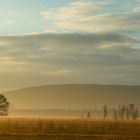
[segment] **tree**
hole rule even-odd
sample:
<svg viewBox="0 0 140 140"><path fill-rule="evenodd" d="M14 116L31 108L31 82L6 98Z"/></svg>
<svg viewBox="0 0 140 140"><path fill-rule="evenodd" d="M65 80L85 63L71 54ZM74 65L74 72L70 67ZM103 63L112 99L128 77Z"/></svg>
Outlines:
<svg viewBox="0 0 140 140"><path fill-rule="evenodd" d="M131 117L132 120L136 120L138 117L138 111L135 106L134 104L129 104L129 108Z"/></svg>
<svg viewBox="0 0 140 140"><path fill-rule="evenodd" d="M103 108L103 114L104 112L103 118L106 119L108 114L107 107L107 105L104 105Z"/></svg>
<svg viewBox="0 0 140 140"><path fill-rule="evenodd" d="M87 115L87 119L91 119L91 114L88 110Z"/></svg>
<svg viewBox="0 0 140 140"><path fill-rule="evenodd" d="M122 119L120 120L124 119L125 115L126 107L125 105L120 106L122 105L119 105L118 110L118 115L119 119Z"/></svg>
<svg viewBox="0 0 140 140"><path fill-rule="evenodd" d="M7 116L8 114L9 105L11 105L9 103L3 94L0 94L0 116Z"/></svg>
<svg viewBox="0 0 140 140"><path fill-rule="evenodd" d="M139 110L135 109L132 116L132 119L135 120L139 117L138 111Z"/></svg>
<svg viewBox="0 0 140 140"><path fill-rule="evenodd" d="M130 114L131 116L130 111L128 104L125 110L125 112L127 120L131 119L130 118Z"/></svg>
<svg viewBox="0 0 140 140"><path fill-rule="evenodd" d="M118 118L118 113L117 109L113 109L113 116L116 121Z"/></svg>
<svg viewBox="0 0 140 140"><path fill-rule="evenodd" d="M135 106L134 104L129 104L127 105L122 105L124 106L119 105L118 109L113 109L113 116L115 120L119 119L122 120L126 118L128 120L132 119L130 120L137 120L135 119L139 118L139 114L138 110Z"/></svg>

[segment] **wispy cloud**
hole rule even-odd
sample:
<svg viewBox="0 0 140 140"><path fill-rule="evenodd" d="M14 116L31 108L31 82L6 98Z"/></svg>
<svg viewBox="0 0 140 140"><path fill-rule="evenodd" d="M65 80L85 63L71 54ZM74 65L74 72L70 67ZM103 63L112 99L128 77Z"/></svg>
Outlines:
<svg viewBox="0 0 140 140"><path fill-rule="evenodd" d="M52 71L43 72L39 74L47 76L52 75L57 76L58 75L59 76L71 73L73 71L67 70L58 70L54 71L50 70Z"/></svg>
<svg viewBox="0 0 140 140"><path fill-rule="evenodd" d="M114 31L129 32L135 32L139 30L140 30L140 13L139 8L134 9L136 8L131 9L131 11L117 11L109 9L114 6L114 10L115 9L119 8L119 3L118 6L114 4L115 5L107 3L95 2L74 2L64 7L59 7L59 8L41 12L41 16L42 15L48 20L46 21L51 21L54 26L61 29L61 30L85 32L89 32L93 33L98 32L110 32Z"/></svg>

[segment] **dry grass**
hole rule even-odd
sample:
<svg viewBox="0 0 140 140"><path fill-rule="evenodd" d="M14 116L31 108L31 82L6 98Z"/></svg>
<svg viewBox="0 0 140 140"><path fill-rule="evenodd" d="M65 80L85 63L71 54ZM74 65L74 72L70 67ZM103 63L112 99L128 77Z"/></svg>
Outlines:
<svg viewBox="0 0 140 140"><path fill-rule="evenodd" d="M70 119L58 119L53 120L49 119L26 118L0 118L0 140L140 140L140 121L122 121L102 120L90 120Z"/></svg>

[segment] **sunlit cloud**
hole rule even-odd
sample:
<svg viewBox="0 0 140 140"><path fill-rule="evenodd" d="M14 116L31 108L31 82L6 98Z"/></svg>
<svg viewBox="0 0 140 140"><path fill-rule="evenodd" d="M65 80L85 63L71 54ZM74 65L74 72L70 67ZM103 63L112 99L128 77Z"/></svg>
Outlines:
<svg viewBox="0 0 140 140"><path fill-rule="evenodd" d="M139 30L140 30L140 14L138 8L135 9L135 13L132 9L130 12L121 12L111 13L111 11L107 11L106 9L107 5L109 8L109 3L87 2L75 2L63 7L58 7L57 9L53 9L46 11L41 12L41 15L45 17L48 20L46 21L51 21L54 26L63 30L73 31L80 32L92 32L90 33L99 32L105 32L105 31L109 32L116 31L114 32L119 31L124 32L122 31L129 32L135 32ZM112 5L113 4L110 4L110 8Z"/></svg>
<svg viewBox="0 0 140 140"><path fill-rule="evenodd" d="M53 70L50 71L42 72L41 75L47 75L45 76L52 75L57 76L58 75L59 76L63 75L67 74L65 75L72 73L72 71L68 70L61 70L51 71Z"/></svg>

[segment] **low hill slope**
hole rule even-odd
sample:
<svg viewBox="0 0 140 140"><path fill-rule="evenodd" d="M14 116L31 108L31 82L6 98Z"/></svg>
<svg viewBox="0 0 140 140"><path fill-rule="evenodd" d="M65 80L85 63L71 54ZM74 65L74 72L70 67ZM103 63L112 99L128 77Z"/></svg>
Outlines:
<svg viewBox="0 0 140 140"><path fill-rule="evenodd" d="M54 108L73 109L77 109L101 107L105 104L109 105L111 107L117 106L118 104L122 104L135 103L137 107L139 107L140 109L140 101L139 103L140 95L140 86L127 86L107 85L46 85L48 86L32 87L10 91L8 91L3 93L11 104L11 108L12 107L20 109L39 109Z"/></svg>

